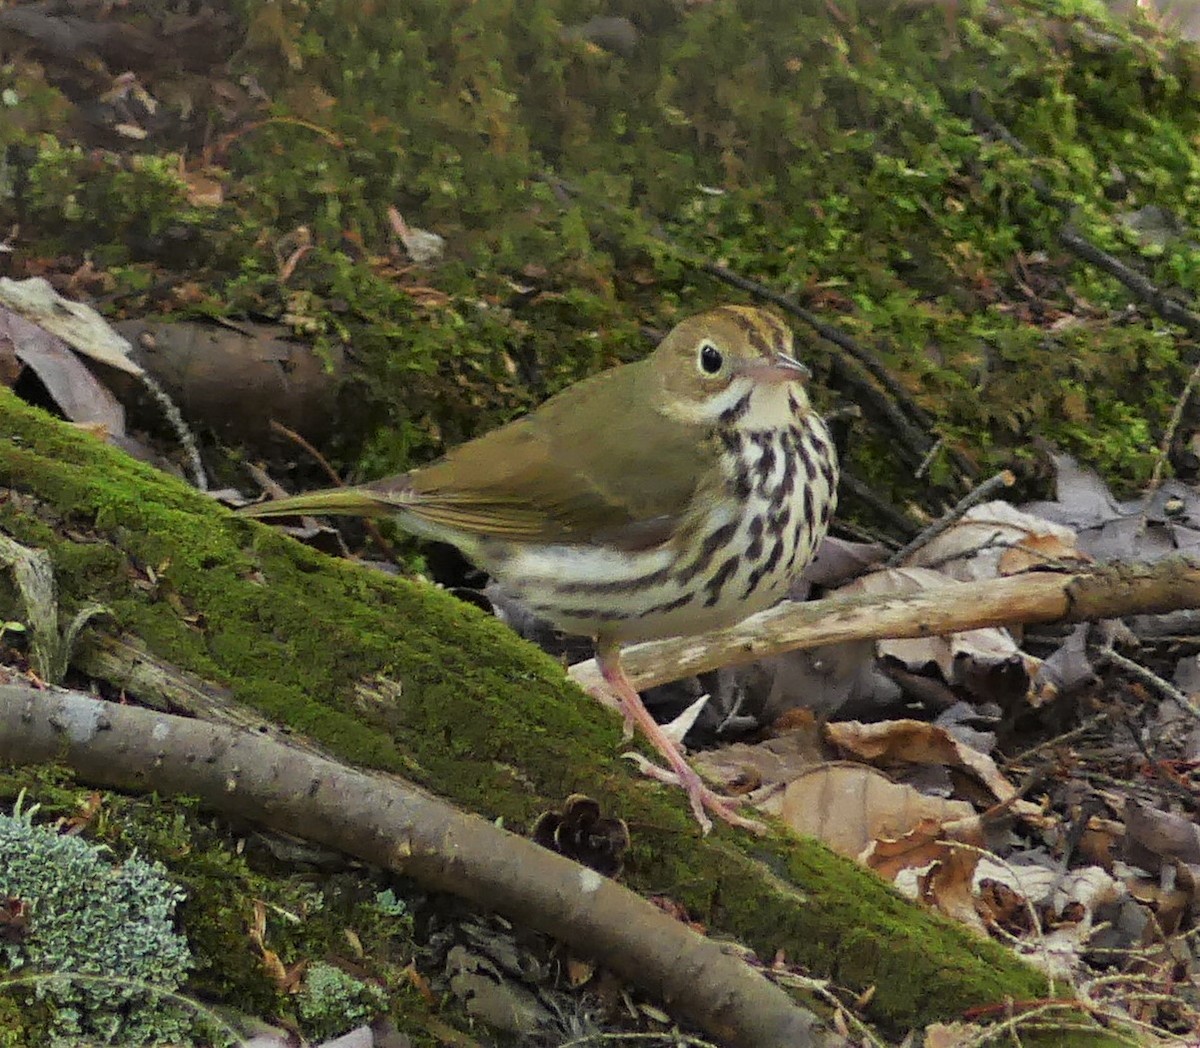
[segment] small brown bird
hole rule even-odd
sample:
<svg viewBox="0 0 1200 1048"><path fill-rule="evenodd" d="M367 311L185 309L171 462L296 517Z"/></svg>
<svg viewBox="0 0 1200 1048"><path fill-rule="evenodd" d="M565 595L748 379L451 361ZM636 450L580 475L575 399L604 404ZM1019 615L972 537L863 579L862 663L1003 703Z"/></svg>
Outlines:
<svg viewBox="0 0 1200 1048"><path fill-rule="evenodd" d="M731 304L683 320L644 361L613 368L569 387L526 416L457 448L430 467L356 487L324 490L247 507L241 513L258 518L303 513L394 517L410 532L454 545L533 611L567 632L595 637L599 668L618 699L628 726L636 724L663 755L705 832L711 827L705 809L735 825L762 829L732 810L733 801L708 789L644 706L620 664L620 645L667 636L692 635L734 623L777 602L811 559L835 509L838 468L833 442L802 387L809 370L792 357L792 332L773 312Z"/></svg>

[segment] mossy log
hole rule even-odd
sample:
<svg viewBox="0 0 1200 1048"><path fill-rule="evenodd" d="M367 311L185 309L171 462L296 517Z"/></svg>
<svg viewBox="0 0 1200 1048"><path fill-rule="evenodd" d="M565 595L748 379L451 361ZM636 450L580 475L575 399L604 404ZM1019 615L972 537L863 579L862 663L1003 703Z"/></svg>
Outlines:
<svg viewBox="0 0 1200 1048"><path fill-rule="evenodd" d="M1045 995L1045 979L1000 947L906 902L878 879L816 843L780 832L762 840L723 828L701 839L681 795L639 778L616 756L622 746L619 717L579 693L558 664L482 613L431 586L387 576L321 555L256 522L239 519L187 487L0 391L0 527L19 542L47 549L55 567L64 616L85 602L100 600L112 613L92 630L136 636L154 655L235 693L238 701L356 765L396 772L457 803L518 831L571 792L586 792L629 823L634 842L624 876L633 889L671 895L713 933L737 937L768 959L781 950L788 960L854 990L876 989L869 1010L874 1020L894 1030L959 1015L965 1007ZM21 618L16 592L7 578L0 583L0 616Z"/></svg>

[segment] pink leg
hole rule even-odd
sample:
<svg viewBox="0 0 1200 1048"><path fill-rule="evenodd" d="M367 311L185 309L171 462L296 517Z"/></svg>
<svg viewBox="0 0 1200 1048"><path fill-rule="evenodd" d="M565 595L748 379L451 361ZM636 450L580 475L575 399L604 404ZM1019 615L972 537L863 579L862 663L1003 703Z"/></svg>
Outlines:
<svg viewBox="0 0 1200 1048"><path fill-rule="evenodd" d="M618 647L601 643L597 645L597 663L605 680L616 695L627 725L635 724L667 762L669 769L656 769L661 775L678 782L687 793L693 813L705 834L711 829L711 823L705 812L706 808L718 817L732 825L760 834L767 832L765 825L738 815L732 808L739 800L721 796L706 786L675 744L665 733L646 708L621 666ZM652 770L651 777L660 778Z"/></svg>

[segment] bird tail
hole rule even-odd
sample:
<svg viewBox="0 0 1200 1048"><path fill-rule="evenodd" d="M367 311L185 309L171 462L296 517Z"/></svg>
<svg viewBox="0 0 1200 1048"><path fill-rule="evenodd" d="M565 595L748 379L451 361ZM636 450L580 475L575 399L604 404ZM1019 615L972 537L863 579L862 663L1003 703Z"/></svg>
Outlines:
<svg viewBox="0 0 1200 1048"><path fill-rule="evenodd" d="M347 487L315 491L240 507L236 512L242 516L257 518L304 515L343 515L363 517L380 517L395 513L398 507L378 493L365 488Z"/></svg>

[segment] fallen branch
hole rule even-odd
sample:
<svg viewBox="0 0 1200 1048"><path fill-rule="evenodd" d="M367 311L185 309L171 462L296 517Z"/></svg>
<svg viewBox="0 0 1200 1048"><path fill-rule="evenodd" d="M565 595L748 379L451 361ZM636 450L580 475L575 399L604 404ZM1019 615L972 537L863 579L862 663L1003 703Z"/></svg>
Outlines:
<svg viewBox="0 0 1200 1048"><path fill-rule="evenodd" d="M1076 574L1035 572L984 582L956 583L910 595L885 598L855 595L802 603L786 602L730 628L701 637L675 638L633 646L622 651L622 664L639 690L724 666L740 664L789 651L852 640L927 637L980 628L1018 624L1089 621L1200 607L1200 561L1179 555L1153 564L1114 563ZM570 676L586 689L601 689L604 684L593 659L572 666Z"/></svg>
<svg viewBox="0 0 1200 1048"><path fill-rule="evenodd" d="M247 731L98 700L75 693L0 685L0 760L16 764L65 762L84 780L101 786L197 797L216 810L335 848L441 891L449 891L551 935L600 962L724 1042L747 1048L800 1048L818 1042L820 1022L755 969L617 883L476 816L463 813L396 778L360 771Z"/></svg>

